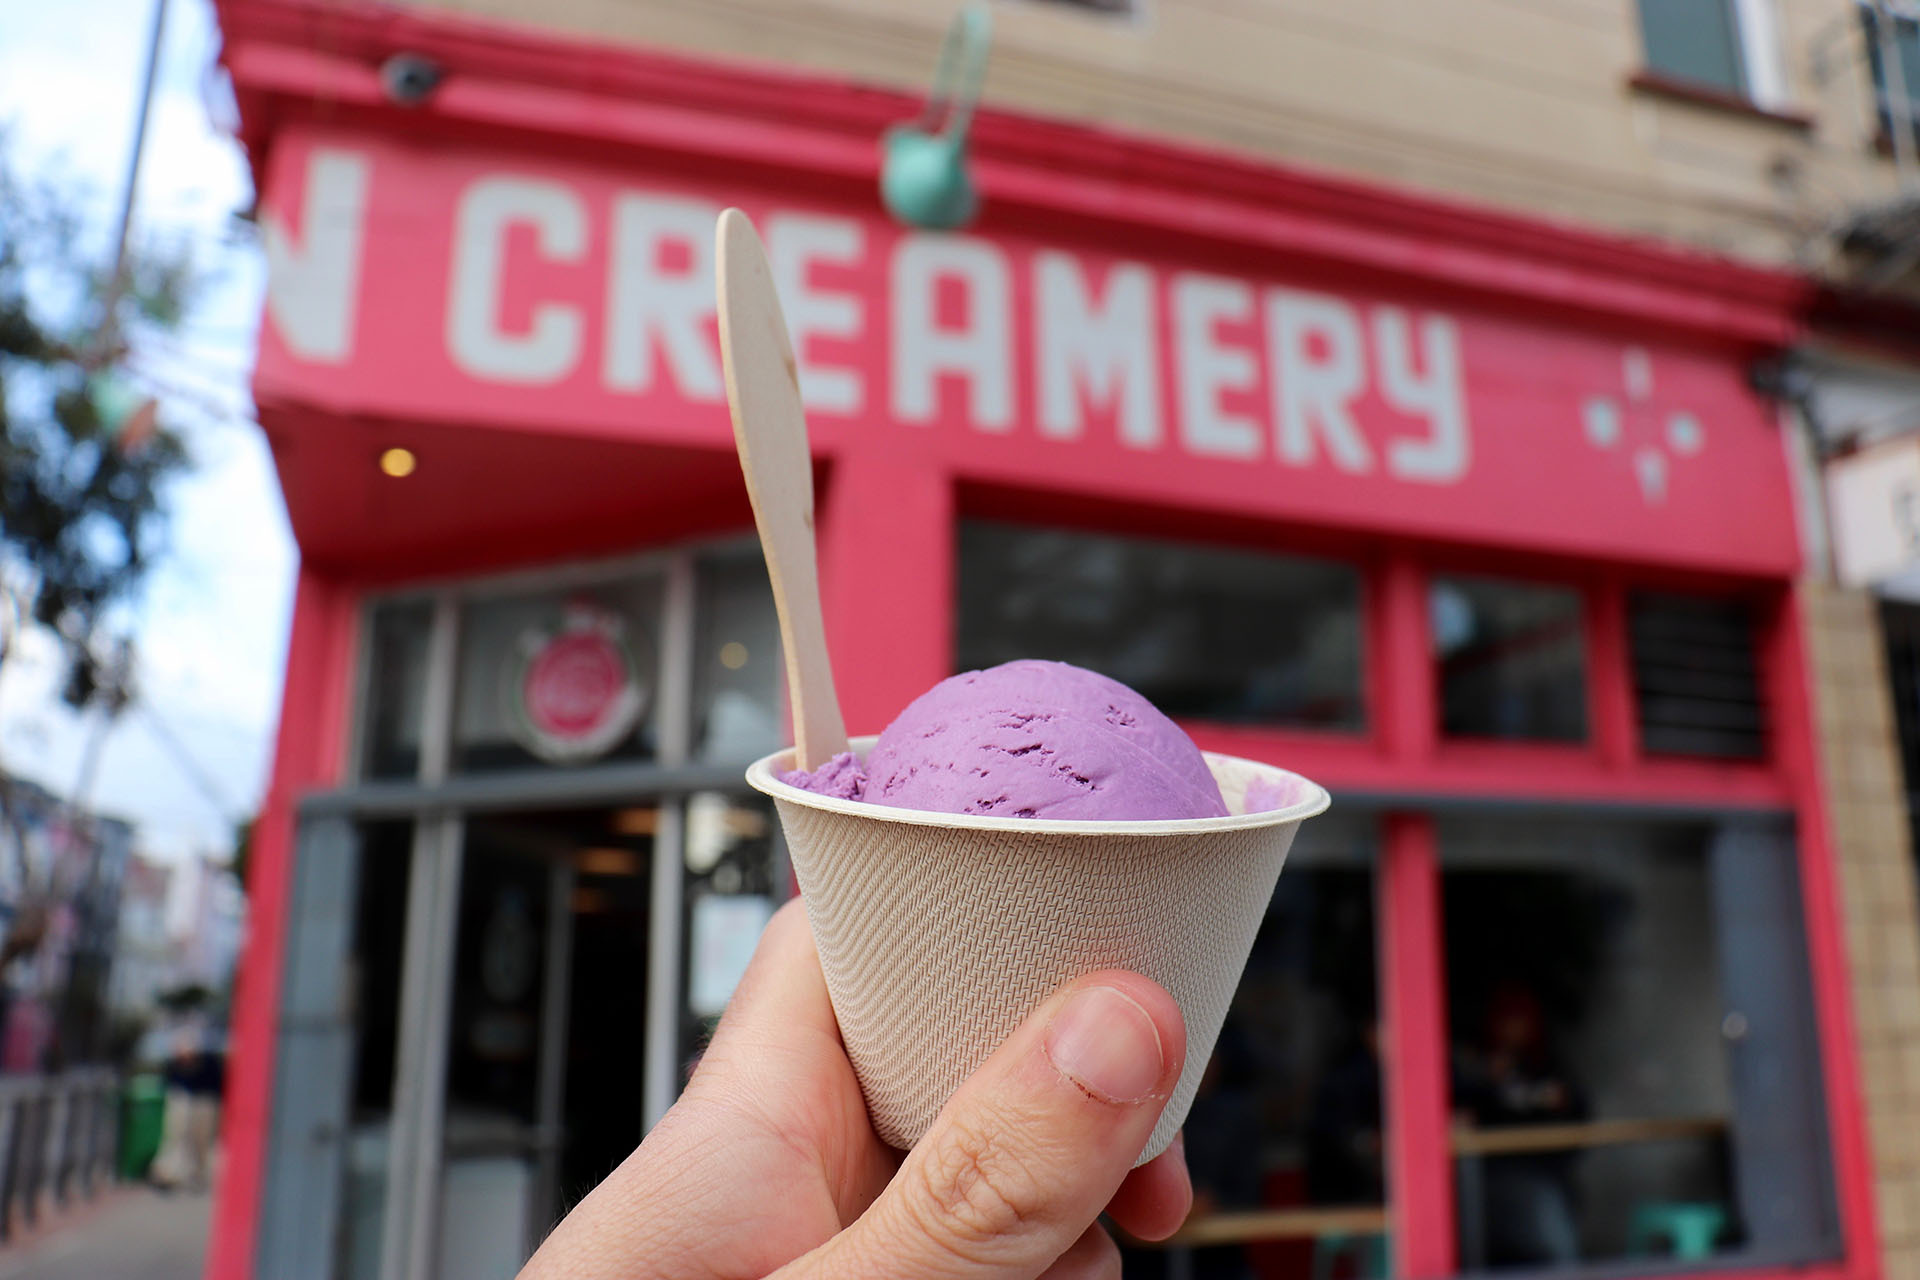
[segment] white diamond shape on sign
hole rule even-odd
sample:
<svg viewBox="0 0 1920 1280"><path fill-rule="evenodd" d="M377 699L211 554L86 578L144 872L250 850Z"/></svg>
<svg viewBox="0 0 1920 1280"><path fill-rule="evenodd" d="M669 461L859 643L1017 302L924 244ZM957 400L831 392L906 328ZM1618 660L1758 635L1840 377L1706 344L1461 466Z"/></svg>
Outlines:
<svg viewBox="0 0 1920 1280"><path fill-rule="evenodd" d="M1655 382L1651 357L1644 348L1628 347L1622 354L1621 391L1618 395L1594 395L1581 403L1582 428L1589 443L1604 452L1630 446L1630 462L1644 503L1662 505L1668 496L1672 459L1698 456L1706 446L1705 429L1697 415L1675 408L1663 413L1653 405Z"/></svg>

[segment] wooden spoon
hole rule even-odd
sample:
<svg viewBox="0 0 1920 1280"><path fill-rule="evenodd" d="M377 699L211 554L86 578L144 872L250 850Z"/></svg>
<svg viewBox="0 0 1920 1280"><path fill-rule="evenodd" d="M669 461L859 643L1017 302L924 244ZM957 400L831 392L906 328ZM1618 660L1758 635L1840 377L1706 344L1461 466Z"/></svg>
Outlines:
<svg viewBox="0 0 1920 1280"><path fill-rule="evenodd" d="M814 503L811 460L794 356L762 243L748 218L738 208L722 212L716 229L719 333L727 394L736 442L778 611L795 735L797 768L813 771L850 747L835 689L820 602L814 533Z"/></svg>

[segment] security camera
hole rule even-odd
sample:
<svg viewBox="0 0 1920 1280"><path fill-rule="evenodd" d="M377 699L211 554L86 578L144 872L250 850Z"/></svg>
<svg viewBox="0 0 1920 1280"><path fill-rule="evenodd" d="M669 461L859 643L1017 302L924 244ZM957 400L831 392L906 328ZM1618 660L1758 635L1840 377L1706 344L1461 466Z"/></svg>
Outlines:
<svg viewBox="0 0 1920 1280"><path fill-rule="evenodd" d="M1784 358L1756 362L1748 370L1748 383L1757 393L1798 405L1810 397L1814 389L1815 380L1811 371L1798 362Z"/></svg>
<svg viewBox="0 0 1920 1280"><path fill-rule="evenodd" d="M386 94L391 101L404 106L418 106L426 101L444 78L444 72L438 64L423 56L409 53L401 53L388 58L380 68L381 83Z"/></svg>

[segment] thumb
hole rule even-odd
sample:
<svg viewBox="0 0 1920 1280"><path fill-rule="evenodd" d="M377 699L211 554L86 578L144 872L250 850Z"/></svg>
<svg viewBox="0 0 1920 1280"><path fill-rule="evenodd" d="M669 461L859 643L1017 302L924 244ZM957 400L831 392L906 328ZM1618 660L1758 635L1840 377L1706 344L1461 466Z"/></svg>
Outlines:
<svg viewBox="0 0 1920 1280"><path fill-rule="evenodd" d="M786 1280L915 1276L935 1280L1033 1280L1076 1244L1105 1207L1140 1155L1182 1070L1185 1045L1183 1020L1175 1000L1154 982L1134 974L1108 970L1074 981L1059 990L956 1092L879 1198L852 1226L778 1274Z"/></svg>

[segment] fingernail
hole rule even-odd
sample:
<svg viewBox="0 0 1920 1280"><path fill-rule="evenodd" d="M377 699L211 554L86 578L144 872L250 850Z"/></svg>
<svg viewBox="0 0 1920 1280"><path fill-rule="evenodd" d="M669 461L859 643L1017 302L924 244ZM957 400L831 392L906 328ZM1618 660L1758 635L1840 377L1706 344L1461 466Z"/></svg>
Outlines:
<svg viewBox="0 0 1920 1280"><path fill-rule="evenodd" d="M1096 986L1077 991L1054 1017L1045 1034L1045 1051L1055 1067L1089 1093L1113 1102L1135 1102L1150 1095L1161 1078L1164 1062L1159 1036L1150 1016L1139 1004L1112 987Z"/></svg>

